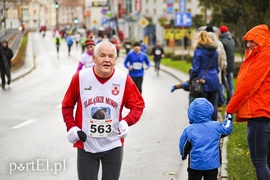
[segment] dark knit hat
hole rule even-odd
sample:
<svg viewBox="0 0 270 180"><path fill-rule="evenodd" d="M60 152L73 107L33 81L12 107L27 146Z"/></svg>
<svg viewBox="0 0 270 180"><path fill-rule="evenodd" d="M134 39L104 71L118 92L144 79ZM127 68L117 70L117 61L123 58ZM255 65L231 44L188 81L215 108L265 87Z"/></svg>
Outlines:
<svg viewBox="0 0 270 180"><path fill-rule="evenodd" d="M210 32L214 32L214 30L212 26L211 25L207 25L206 29L205 30L205 31Z"/></svg>
<svg viewBox="0 0 270 180"><path fill-rule="evenodd" d="M142 45L138 42L136 42L132 45L135 47L136 46L140 46Z"/></svg>
<svg viewBox="0 0 270 180"><path fill-rule="evenodd" d="M87 39L85 42L85 47L89 45L95 45L95 42L92 40L91 39Z"/></svg>
<svg viewBox="0 0 270 180"><path fill-rule="evenodd" d="M228 32L229 31L228 27L223 25L223 26L220 27L220 32L223 33Z"/></svg>

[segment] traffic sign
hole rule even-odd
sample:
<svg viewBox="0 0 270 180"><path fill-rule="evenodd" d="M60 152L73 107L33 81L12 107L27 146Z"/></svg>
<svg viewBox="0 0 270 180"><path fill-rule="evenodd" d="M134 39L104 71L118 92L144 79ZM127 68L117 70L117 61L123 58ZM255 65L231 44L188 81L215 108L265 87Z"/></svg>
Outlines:
<svg viewBox="0 0 270 180"><path fill-rule="evenodd" d="M149 22L146 18L142 18L139 22L139 23L141 26L141 27L145 28L149 23Z"/></svg>
<svg viewBox="0 0 270 180"><path fill-rule="evenodd" d="M175 13L174 24L176 26L191 26L192 24L192 18L191 13L185 12L187 13Z"/></svg>

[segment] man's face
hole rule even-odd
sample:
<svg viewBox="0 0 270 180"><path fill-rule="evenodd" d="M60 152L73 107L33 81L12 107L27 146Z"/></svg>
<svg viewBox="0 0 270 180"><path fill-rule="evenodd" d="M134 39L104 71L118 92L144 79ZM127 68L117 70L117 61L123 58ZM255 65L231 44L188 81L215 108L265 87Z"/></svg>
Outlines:
<svg viewBox="0 0 270 180"><path fill-rule="evenodd" d="M87 46L86 47L87 51L91 53L95 53L94 52L95 45L89 45Z"/></svg>
<svg viewBox="0 0 270 180"><path fill-rule="evenodd" d="M96 65L95 65L94 69L96 74L100 77L102 78L106 78L110 76L113 72L114 67L116 62L117 57L115 53L114 45L110 44L105 44L100 46L99 51L97 55L93 55L93 60L94 60Z"/></svg>
<svg viewBox="0 0 270 180"><path fill-rule="evenodd" d="M140 52L141 47L139 46L135 46L134 49L136 53Z"/></svg>

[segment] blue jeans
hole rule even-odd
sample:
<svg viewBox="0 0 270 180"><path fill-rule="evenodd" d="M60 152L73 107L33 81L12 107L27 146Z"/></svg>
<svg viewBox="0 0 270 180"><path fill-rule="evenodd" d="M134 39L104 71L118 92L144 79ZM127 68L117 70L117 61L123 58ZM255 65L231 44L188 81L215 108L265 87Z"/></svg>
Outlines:
<svg viewBox="0 0 270 180"><path fill-rule="evenodd" d="M230 90L231 95L233 95L234 90L233 81L233 72L226 72L226 76ZM231 98L227 98L227 103L229 103L230 99ZM229 97L229 95L226 96ZM227 93L228 95L228 92Z"/></svg>
<svg viewBox="0 0 270 180"><path fill-rule="evenodd" d="M270 118L260 117L262 118L259 118L249 119L248 124L247 134L249 150L250 150L250 155L252 163L254 166L256 170L256 175L258 180L269 180L270 178L270 171L267 162L267 158L268 150L270 139Z"/></svg>

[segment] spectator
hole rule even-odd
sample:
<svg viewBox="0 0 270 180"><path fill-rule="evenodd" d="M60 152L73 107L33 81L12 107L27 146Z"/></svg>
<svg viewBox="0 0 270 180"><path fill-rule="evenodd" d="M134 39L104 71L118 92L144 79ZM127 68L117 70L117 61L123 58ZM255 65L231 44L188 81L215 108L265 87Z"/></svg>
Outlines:
<svg viewBox="0 0 270 180"><path fill-rule="evenodd" d="M3 91L5 88L6 81L6 77L7 75L8 82L9 84L11 80L10 69L8 62L8 61L3 50L2 46L0 46L0 65L1 81L2 81L1 84Z"/></svg>
<svg viewBox="0 0 270 180"><path fill-rule="evenodd" d="M201 180L203 176L205 180L217 180L218 171L218 167L220 167L220 158L219 143L221 135L229 135L232 131L232 116L228 116L223 123L214 121L212 121L211 117L214 111L212 104L205 98L196 98L190 105L188 109L188 114L190 125L185 128L180 138L179 145L179 151L184 161L189 153L188 177L189 180Z"/></svg>
<svg viewBox="0 0 270 180"><path fill-rule="evenodd" d="M217 96L218 92L220 89L220 84L218 76L219 71L218 60L217 44L214 43L209 37L206 31L201 31L198 35L198 42L195 49L192 64L192 69L190 77L190 82L195 78L199 78L199 79L203 78L205 80L204 85L204 93L203 97L205 97L212 104L214 108L214 112L212 116L213 120L217 120ZM209 65L209 67L207 73L205 75L205 69L206 70ZM190 101L194 101L191 98Z"/></svg>
<svg viewBox="0 0 270 180"><path fill-rule="evenodd" d="M218 110L220 111L222 110L222 106L225 104L225 100L224 91L222 84L222 77L224 72L226 72L227 63L226 58L226 53L223 46L222 42L218 39L217 34L213 32L208 32L208 35L213 42L217 45L218 59L219 73L218 73L220 84L220 91L219 89L218 94L217 98L218 98L217 102L218 106Z"/></svg>
<svg viewBox="0 0 270 180"><path fill-rule="evenodd" d="M229 85L230 91L231 92L227 92L227 104L230 100L230 95L232 95L234 90L233 79L233 75L235 59L235 42L227 26L221 26L220 29L220 39L224 47L226 54L227 65L226 72L226 77Z"/></svg>
<svg viewBox="0 0 270 180"><path fill-rule="evenodd" d="M270 34L268 26L264 24L260 24L248 31L243 38L247 44L247 48L245 52L245 59L242 64L238 73L237 80L237 86L235 92L230 101L226 109L227 114L232 114L236 113L236 122L247 122L247 139L250 152L251 161L256 170L257 180L266 180L270 179L269 163L270 159L267 159L267 154L269 154L270 132L270 67Z"/></svg>
<svg viewBox="0 0 270 180"><path fill-rule="evenodd" d="M11 68L11 61L14 55L12 50L13 49L9 48L8 41L3 41L2 44L3 51L7 59L9 67L9 71ZM9 80L8 83L9 84L10 84Z"/></svg>

